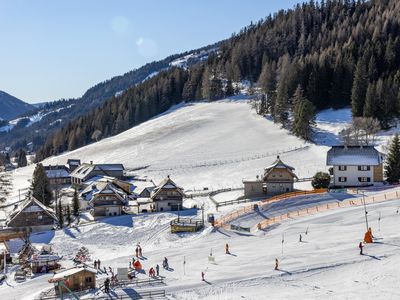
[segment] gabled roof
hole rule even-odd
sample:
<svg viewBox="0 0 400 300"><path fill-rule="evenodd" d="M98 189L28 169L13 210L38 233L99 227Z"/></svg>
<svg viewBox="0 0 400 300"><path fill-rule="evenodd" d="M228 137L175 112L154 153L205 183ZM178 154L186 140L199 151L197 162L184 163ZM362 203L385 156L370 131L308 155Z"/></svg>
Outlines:
<svg viewBox="0 0 400 300"><path fill-rule="evenodd" d="M70 173L68 168L66 166L62 165L56 165L52 166L51 165L47 166L44 166L45 171L48 178L65 178L70 177Z"/></svg>
<svg viewBox="0 0 400 300"><path fill-rule="evenodd" d="M81 193L82 198L86 200L87 201L92 202L95 198L96 195L105 194L115 194L121 201L125 202L125 199L126 193L121 189L116 186L111 182L100 182L90 186L89 186L83 191Z"/></svg>
<svg viewBox="0 0 400 300"><path fill-rule="evenodd" d="M27 199L21 203L12 211L8 217L6 224L7 222L7 224L17 217L20 213L25 211L30 212L35 212L36 210L28 207L32 204L36 205L39 209L48 215L56 221L58 222L58 218L56 216L54 211L50 208L46 206L39 201L33 197L29 198L31 199Z"/></svg>
<svg viewBox="0 0 400 300"><path fill-rule="evenodd" d="M66 278L67 277L83 271L87 271L94 274L97 274L97 270L88 266L78 266L63 270L62 270L54 274L53 279L53 280L62 279Z"/></svg>
<svg viewBox="0 0 400 300"><path fill-rule="evenodd" d="M381 153L372 146L334 146L327 152L327 165L333 166L344 165L350 166L369 165L380 165L383 161L383 154Z"/></svg>
<svg viewBox="0 0 400 300"><path fill-rule="evenodd" d="M94 170L98 171L102 171L107 177L109 171L121 171L121 173L124 169L124 166L121 164L92 164L84 163L75 169L71 174L72 177L80 178L84 178Z"/></svg>
<svg viewBox="0 0 400 300"><path fill-rule="evenodd" d="M81 163L80 159L68 159L67 162L67 164L72 165L80 165Z"/></svg>
<svg viewBox="0 0 400 300"><path fill-rule="evenodd" d="M153 198L161 191L165 189L177 189L179 193L183 196L184 196L183 189L177 185L171 180L169 176L163 180L160 184L153 189L152 193L151 198Z"/></svg>
<svg viewBox="0 0 400 300"><path fill-rule="evenodd" d="M298 178L297 177L294 173L295 168L284 163L282 161L278 155L277 158L274 163L266 168L265 167L264 174L264 179L275 169L286 169L294 178Z"/></svg>

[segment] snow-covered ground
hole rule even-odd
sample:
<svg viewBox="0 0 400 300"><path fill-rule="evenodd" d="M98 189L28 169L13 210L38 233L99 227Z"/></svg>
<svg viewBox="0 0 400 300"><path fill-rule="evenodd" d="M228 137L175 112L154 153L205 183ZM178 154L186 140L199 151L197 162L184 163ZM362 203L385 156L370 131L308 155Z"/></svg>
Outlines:
<svg viewBox="0 0 400 300"><path fill-rule="evenodd" d="M384 203L369 205L369 224L373 227L376 243L366 246L362 257L358 252L358 243L362 240L365 229L365 220L362 206L330 211L312 216L283 222L271 229L253 235L221 230L214 231L208 228L198 233L177 235L170 233L168 223L176 215L168 213L136 216L124 216L105 219L100 222L79 227L33 235L31 239L35 243L50 243L59 255L63 255L65 260L70 259L80 246L85 245L89 250L93 259L100 259L103 266L126 267L132 256L137 243L141 243L145 259L141 261L146 270L160 263L164 257L168 257L171 272L161 269L161 275L165 277L166 286L162 287L172 299L319 299L324 296L330 299L398 299L400 295L397 287L399 279L398 266L400 262L400 236L397 226L400 216L396 211L400 205L400 199ZM47 282L49 275L44 275L23 283L11 282L0 286L0 294L6 299L31 299L32 293L52 287ZM279 259L280 265L278 272L273 270L275 257ZM212 251L216 264L208 263L208 255ZM227 242L230 247L231 255L226 255L223 250ZM206 283L201 281L201 272L205 272ZM303 234L303 242L299 242L299 234ZM282 233L284 240L282 252ZM125 293L122 289L117 293ZM381 219L378 227L379 215ZM184 258L186 262L184 271Z"/></svg>
<svg viewBox="0 0 400 300"><path fill-rule="evenodd" d="M32 238L32 242L51 244L56 252L64 257L63 265L70 265L70 259L82 245L88 248L93 258L101 259L103 266L127 267L137 243L141 243L146 259L142 262L146 270L168 257L173 271L161 271L167 282L165 289L172 299L319 299L323 297L330 299L398 299L400 295L396 288L400 277L396 267L400 261L400 236L397 229L400 216L396 211L400 205L399 200L369 206L369 216L379 243L365 247L368 255L360 256L357 247L365 230L363 208L359 207L336 210L301 219L288 221L255 235L221 230L214 232L209 227L198 233L176 235L169 232L169 222L177 215L173 213L166 213L108 218L73 228L36 234ZM68 158L80 158L83 162L108 163L123 163L127 169L138 169L133 173L153 179L157 183L169 174L178 185L188 190L201 190L206 187L211 190L241 186L244 178L255 178L280 155L284 162L293 166L299 178L309 178L317 171L327 171L325 164L327 147L338 142L338 132L351 121L349 109L323 111L317 115L316 144L306 143L254 112L245 96L238 96L233 98L210 103L180 104L162 115L117 135L68 153L45 160L44 164L65 164ZM47 282L48 276L40 276L24 283L9 282L0 286L0 299L30 299L33 293L51 287ZM341 201L327 196L314 196L297 199L289 204L272 205L269 213L276 214L289 209L319 202ZM34 166L14 170L14 193L9 202L18 200L18 190L26 191ZM221 207L217 213L214 205L206 196L185 201L185 207L204 206L206 213L224 214L236 209L236 205ZM242 190L216 195L218 202L241 196ZM260 216L249 215L237 222L254 225ZM281 271L272 271L276 256L281 262ZM207 258L212 248L217 264L209 264ZM382 145L390 137L390 133L382 133L379 140ZM224 243L229 243L232 255L224 255ZM201 215L201 211L185 210L186 216ZM377 231L378 212L382 213L381 231ZM200 282L201 271L206 273L206 282ZM309 182L299 183L298 188L309 187ZM303 233L304 243L298 243L299 233ZM284 250L282 255L282 233L284 233ZM184 275L183 264L184 256L186 261Z"/></svg>

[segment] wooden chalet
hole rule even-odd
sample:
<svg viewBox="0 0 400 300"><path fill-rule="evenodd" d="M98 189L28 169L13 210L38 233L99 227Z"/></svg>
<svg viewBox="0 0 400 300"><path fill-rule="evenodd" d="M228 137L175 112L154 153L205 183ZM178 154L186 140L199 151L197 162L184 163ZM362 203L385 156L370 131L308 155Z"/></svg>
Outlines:
<svg viewBox="0 0 400 300"><path fill-rule="evenodd" d="M97 182L90 186L89 186L81 192L81 207L91 211L94 217L107 216L117 216L123 214L123 207L128 204L128 194L121 188L112 182Z"/></svg>
<svg viewBox="0 0 400 300"><path fill-rule="evenodd" d="M153 204L153 211L174 211L178 210L182 208L184 194L183 189L177 185L171 180L169 176L165 179L157 186L151 191L150 199Z"/></svg>
<svg viewBox="0 0 400 300"><path fill-rule="evenodd" d="M97 270L87 266L78 266L59 271L54 274L53 278L48 281L55 284L55 291L58 295L60 292L64 293L68 293L68 291L63 285L59 285L59 282L61 282L72 291L81 291L95 288L96 284L96 276Z"/></svg>
<svg viewBox="0 0 400 300"><path fill-rule="evenodd" d="M256 180L244 180L243 183L244 183L245 197L250 198L261 197L270 195L276 195L290 192L294 191L294 182L298 179L294 172L294 168L282 162L282 161L278 155L277 158L273 164L265 168L263 176L259 177L257 176Z"/></svg>
<svg viewBox="0 0 400 300"><path fill-rule="evenodd" d="M53 228L58 225L58 220L53 210L43 204L39 201L33 197L29 198L31 199L27 199L18 205L13 208L15 209L11 212L6 221L6 226L14 228L26 228L30 231L36 231L49 230Z"/></svg>
<svg viewBox="0 0 400 300"><path fill-rule="evenodd" d="M45 171L50 183L51 187L54 188L58 186L67 185L71 184L70 170L66 166L62 165L51 165L47 166L44 166Z"/></svg>

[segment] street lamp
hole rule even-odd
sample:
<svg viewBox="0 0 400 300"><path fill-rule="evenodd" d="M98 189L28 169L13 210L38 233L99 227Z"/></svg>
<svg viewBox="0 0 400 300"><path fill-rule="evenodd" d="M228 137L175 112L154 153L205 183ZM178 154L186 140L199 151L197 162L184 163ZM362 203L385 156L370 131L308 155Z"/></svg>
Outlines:
<svg viewBox="0 0 400 300"><path fill-rule="evenodd" d="M365 196L363 191L362 194L364 208L365 216L366 228L368 232L369 227L368 222L368 212L366 207Z"/></svg>

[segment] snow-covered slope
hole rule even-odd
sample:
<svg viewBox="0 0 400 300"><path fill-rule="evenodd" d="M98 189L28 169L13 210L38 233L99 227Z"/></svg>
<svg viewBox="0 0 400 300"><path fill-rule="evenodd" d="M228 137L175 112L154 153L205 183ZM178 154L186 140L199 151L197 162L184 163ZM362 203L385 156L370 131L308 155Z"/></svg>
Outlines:
<svg viewBox="0 0 400 300"><path fill-rule="evenodd" d="M71 152L47 159L44 164L66 163L68 158L78 158L85 162L93 161L97 163L122 163L128 168L149 167L136 172L142 175L146 175L158 181L169 174L173 177L176 182L187 189L208 187L213 188L241 186L243 178L253 178L262 173L264 168L274 161L278 153L285 162L294 166L299 177L309 177L319 170L325 170L325 157L326 147L305 143L277 125L255 113L245 97L241 97L209 103L184 104L174 108L162 115L113 137L98 142ZM21 169L19 174L32 171Z"/></svg>

